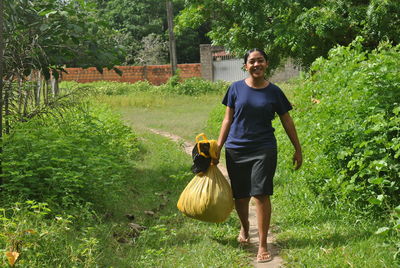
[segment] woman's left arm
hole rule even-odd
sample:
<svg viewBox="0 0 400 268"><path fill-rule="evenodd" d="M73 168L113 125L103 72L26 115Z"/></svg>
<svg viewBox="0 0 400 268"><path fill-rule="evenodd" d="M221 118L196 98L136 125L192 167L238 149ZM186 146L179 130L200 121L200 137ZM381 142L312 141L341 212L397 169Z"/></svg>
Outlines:
<svg viewBox="0 0 400 268"><path fill-rule="evenodd" d="M288 112L285 113L279 116L282 124L289 138L295 149L295 152L293 156L293 164L295 164L295 170L299 169L301 166L303 161L302 154L301 146L298 138L295 126L293 120L289 114Z"/></svg>

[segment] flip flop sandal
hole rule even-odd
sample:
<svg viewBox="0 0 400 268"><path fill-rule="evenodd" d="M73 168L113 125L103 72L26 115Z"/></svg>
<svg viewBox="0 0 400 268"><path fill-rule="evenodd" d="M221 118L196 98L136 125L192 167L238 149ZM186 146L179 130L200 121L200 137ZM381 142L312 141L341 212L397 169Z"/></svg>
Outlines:
<svg viewBox="0 0 400 268"><path fill-rule="evenodd" d="M250 240L250 237L246 238L242 237L244 236L239 235L237 239L237 240L241 245L245 245L249 244Z"/></svg>
<svg viewBox="0 0 400 268"><path fill-rule="evenodd" d="M272 260L272 258L269 252L264 252L262 253L257 255L257 263L263 263L268 262Z"/></svg>

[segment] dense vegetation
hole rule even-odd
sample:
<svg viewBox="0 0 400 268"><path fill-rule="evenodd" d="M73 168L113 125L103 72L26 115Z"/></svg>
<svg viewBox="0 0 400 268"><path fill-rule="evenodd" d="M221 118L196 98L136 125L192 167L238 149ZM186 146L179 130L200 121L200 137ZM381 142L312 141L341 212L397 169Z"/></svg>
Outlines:
<svg viewBox="0 0 400 268"><path fill-rule="evenodd" d="M184 9L177 18L177 30L189 28L195 29L204 24L211 24L211 30L208 34L214 44L222 45L231 51L241 55L250 48L256 47L265 49L270 58L270 66L274 69L280 61L288 57L292 58L304 66L310 66L315 59L321 56L327 56L329 50L337 45L348 45L358 36L364 36L364 49L375 49L381 41L388 40L397 45L400 41L399 19L400 3L395 0L363 0L340 1L326 0L304 0L272 1L268 0L254 1L230 0L217 1L209 0L204 1L194 0L188 0Z"/></svg>
<svg viewBox="0 0 400 268"><path fill-rule="evenodd" d="M93 252L97 242L96 238L92 237L89 226L95 222L95 213L103 213L120 200L124 192L124 186L132 177L133 159L137 156L138 146L136 138L128 127L124 126L118 117L108 109L100 106L96 107L90 104L79 104L60 114L55 113L33 118L29 121L14 125L10 133L4 137L2 160L3 168L3 178L1 204L1 215L0 244L3 252L18 252L24 256L19 263L24 267L62 266L69 267L85 264L87 268L93 264L95 257ZM5 254L3 254L3 264L5 263Z"/></svg>
<svg viewBox="0 0 400 268"><path fill-rule="evenodd" d="M137 65L144 64L165 64L169 62L168 55L168 43L166 1L161 2L156 0L90 0L98 5L96 8L100 17L105 18L109 23L112 29L117 30L112 35L113 39L119 46L123 48L123 52L120 56L118 65L133 64ZM204 35L209 28L203 26L195 32L189 29L182 31L176 39L177 57L178 63L194 63L200 61L199 45L203 43L210 43L209 39ZM174 14L178 14L179 11L183 9L184 1L180 0L173 1Z"/></svg>
<svg viewBox="0 0 400 268"><path fill-rule="evenodd" d="M144 133L136 135L122 123L119 116L98 101L114 97L131 96L147 107L157 104L154 99L161 96L173 100L184 94L202 96L221 90L221 86L198 80L199 90L204 89L203 93L195 92L187 87L194 84L195 79L179 84L174 77L167 86L155 87L144 81L133 85L103 82L85 85L70 83L62 84L62 92L86 92L86 97L60 110L56 107L25 122L14 122L9 134L4 136L2 195L0 201L0 246L2 250L1 266L16 261L16 267L92 267L100 265L120 267L132 266L151 267L160 264L159 257L166 257L164 265L173 264L174 268L180 265L190 266L192 253L182 257L181 252L192 250L193 244L198 246L194 248L204 264L212 265L220 262L224 267L227 262L245 265L246 252L236 248L234 255L231 247L222 245L220 241L228 235L230 243L235 241L236 232L234 219L224 224L216 227L210 232L207 224L193 221L176 212L176 201L190 177L190 157L179 150L179 145ZM211 259L207 258L213 252L222 252ZM146 209L155 214L145 214Z"/></svg>
<svg viewBox="0 0 400 268"><path fill-rule="evenodd" d="M375 213L375 215L389 215L396 206L400 205L400 166L399 162L400 152L400 46L392 47L388 44L383 44L369 54L362 51L361 40L357 40L348 47L339 47L330 51L328 59L318 59L311 67L312 75L305 81L299 101L299 114L304 113L308 115L300 117L308 127L308 131L304 134L309 138L313 133L314 139L306 141L313 142L324 157L320 159L322 163L329 163L329 167L323 174L314 172L310 174L310 187L328 202L335 202L346 203L366 213ZM319 101L315 104L304 105L309 97ZM314 170L321 164L314 161Z"/></svg>

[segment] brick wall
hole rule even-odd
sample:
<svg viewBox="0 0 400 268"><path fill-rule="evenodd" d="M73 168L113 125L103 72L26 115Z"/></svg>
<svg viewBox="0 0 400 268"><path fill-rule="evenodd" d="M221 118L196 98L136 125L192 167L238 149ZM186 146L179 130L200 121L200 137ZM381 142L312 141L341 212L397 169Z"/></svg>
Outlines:
<svg viewBox="0 0 400 268"><path fill-rule="evenodd" d="M78 68L68 68L64 69L69 73L63 73L61 80L64 81L74 81L82 83L104 80L109 81L127 82L132 83L143 80L147 80L154 85L159 85L167 82L171 75L171 65L153 65L149 66L116 66L124 73L120 77L115 71L104 69L102 74L97 71L96 68L92 67L86 69ZM180 76L183 80L192 77L201 77L201 64L178 64L178 68L180 69Z"/></svg>

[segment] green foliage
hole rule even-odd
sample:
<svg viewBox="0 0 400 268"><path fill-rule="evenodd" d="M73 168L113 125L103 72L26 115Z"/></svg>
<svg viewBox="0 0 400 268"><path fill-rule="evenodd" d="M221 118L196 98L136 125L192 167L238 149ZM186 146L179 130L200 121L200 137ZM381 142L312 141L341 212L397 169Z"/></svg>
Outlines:
<svg viewBox="0 0 400 268"><path fill-rule="evenodd" d="M220 93L226 90L226 83L220 81L213 83L204 79L195 77L187 79L182 82L178 83L177 80L180 76L174 76L165 84L159 87L161 91L175 94L193 96L198 96L210 93Z"/></svg>
<svg viewBox="0 0 400 268"><path fill-rule="evenodd" d="M109 96L118 95L126 95L133 94L136 92L144 92L153 90L154 86L147 81L139 81L135 83L120 82L104 81L100 81L88 83L83 84L70 81L72 82L62 82L61 87L67 88L67 89L76 87L82 90L89 92L94 96L99 95L105 95Z"/></svg>
<svg viewBox="0 0 400 268"><path fill-rule="evenodd" d="M165 61L165 47L158 46L158 48L150 48L146 45L146 41L151 37L160 40L156 43L164 43L168 41L167 26L167 15L165 3L155 0L111 0L107 1L99 0L91 0L97 3L99 15L107 20L112 28L116 30L113 36L120 46L124 47L124 55L119 59L121 64L140 64L143 62L151 62L154 57L150 54L152 49L157 54L162 54L161 58L156 59L159 61ZM209 41L204 36L206 31L202 30L200 31L185 31L176 38L177 55L178 63L190 63L199 62L199 44ZM183 9L183 1L174 1L174 9L176 14Z"/></svg>
<svg viewBox="0 0 400 268"><path fill-rule="evenodd" d="M92 4L86 1L73 0L69 1L47 0L40 1L26 0L18 0L14 1L5 1L4 37L5 41L5 76L28 76L32 70L41 70L48 80L50 76L50 69L60 71L63 65L84 67L95 66L100 70L104 67L112 68L121 50L110 38L111 32L107 27L107 23L96 16ZM58 73L53 73L58 79Z"/></svg>
<svg viewBox="0 0 400 268"><path fill-rule="evenodd" d="M206 124L205 133L211 137L214 137L214 139L217 139L219 135L219 131L223 120L226 108L225 106L220 104L211 111L208 119Z"/></svg>
<svg viewBox="0 0 400 268"><path fill-rule="evenodd" d="M70 88L75 86L81 89L92 92L96 95L106 95L110 96L117 95L135 95L135 93L146 92L156 93L164 95L165 94L173 95L174 94L192 96L199 96L211 93L220 93L225 92L227 85L225 82L219 81L215 83L196 77L186 79L182 82L179 74L171 77L166 84L158 86L151 85L148 81L140 81L133 83L107 82L103 81L81 84L73 82L63 82L62 87Z"/></svg>
<svg viewBox="0 0 400 268"><path fill-rule="evenodd" d="M399 46L395 47L385 44L370 53L362 52L361 40L353 42L350 47L339 47L331 51L327 60L320 58L311 67L311 75L302 90L303 101L310 97L320 100L320 104L314 105L310 104L304 107L307 111L307 117L314 118L313 122L308 119L307 124L316 124L311 130L316 134L307 133L315 137L314 142L320 144L322 152L326 155L331 168L335 170L336 176L328 177L323 176L315 177L310 183L315 190L330 200L334 196L342 201L370 211L389 210L400 203L399 175L400 165L398 159L400 155L399 106L400 101Z"/></svg>
<svg viewBox="0 0 400 268"><path fill-rule="evenodd" d="M337 1L329 0L311 1L307 0L303 1L249 1L233 0L215 1L209 0L205 1L191 0L186 2L185 9L178 15L176 28L178 32L188 28L195 29L207 23L211 23L211 30L207 33L215 44L224 46L231 51L243 56L246 50L256 47L265 49L270 58L270 68L274 69L279 66L280 60L291 57L304 66L309 67L314 60L321 56L327 56L328 51L336 45L348 45L358 36L363 36L365 40L363 44L367 49L375 49L381 41L388 40L398 45L400 38L400 20L398 14L400 10L400 3L395 0L382 1L378 0L364 1L355 0L349 1Z"/></svg>
<svg viewBox="0 0 400 268"><path fill-rule="evenodd" d="M27 201L22 203L14 203L8 208L0 208L0 247L3 254L0 262L2 267L8 267L8 261L5 257L5 252L12 251L21 253L16 263L16 267L94 267L99 253L98 240L93 234L91 228L84 227L79 230L74 228L75 221L75 217L66 214L54 216L46 203L40 203L33 201ZM88 212L83 207L80 212L83 215ZM70 238L75 235L75 239Z"/></svg>
<svg viewBox="0 0 400 268"><path fill-rule="evenodd" d="M51 116L41 119L33 119L28 122L17 124L10 135L4 137L3 158L3 180L2 191L4 195L17 200L21 198L31 199L70 209L77 204L93 203L98 209L118 198L118 192L125 181L129 178L132 161L138 150L135 136L131 133L130 129L122 124L118 117L109 110L101 106L82 105L64 112L61 116Z"/></svg>

